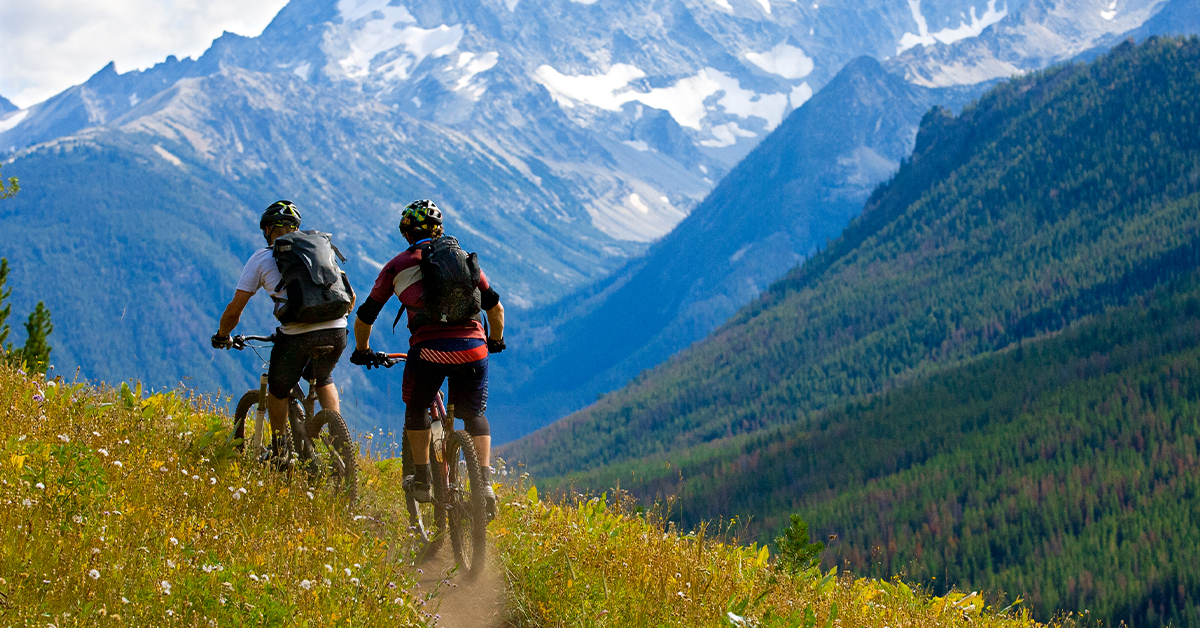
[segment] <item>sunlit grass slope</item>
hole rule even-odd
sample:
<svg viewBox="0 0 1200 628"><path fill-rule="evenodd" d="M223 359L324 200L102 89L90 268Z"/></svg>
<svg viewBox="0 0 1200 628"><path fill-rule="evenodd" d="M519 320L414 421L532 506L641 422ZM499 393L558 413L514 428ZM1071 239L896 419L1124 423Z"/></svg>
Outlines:
<svg viewBox="0 0 1200 628"><path fill-rule="evenodd" d="M519 626L697 627L702 626L822 627L949 626L1002 627L1039 626L1019 604L1003 609L988 608L978 593L954 591L940 598L913 590L898 579L884 581L836 574L836 569L823 572L816 568L795 575L777 570L767 547L730 545L706 536L703 529L683 535L654 515L635 513L602 497L555 504L539 501L535 488L508 503L505 517L494 524L493 533L512 587L510 612Z"/></svg>
<svg viewBox="0 0 1200 628"><path fill-rule="evenodd" d="M426 625L430 592L422 592L408 563L409 538L399 522L398 478L383 477L375 466L365 464L361 505L353 513L331 492L230 456L221 435L213 439L212 427L229 421L206 403L171 392L142 398L128 390L101 389L42 380L0 366L0 625L120 625L139 626L200 625L393 626Z"/></svg>
<svg viewBox="0 0 1200 628"><path fill-rule="evenodd" d="M403 508L399 467L394 460L360 461L360 502L352 510L331 491L243 459L227 445L229 417L202 399L179 392L152 394L52 381L0 367L0 626L442 626L438 606L457 602L421 585ZM563 626L761 626L765 627L902 626L1037 626L1019 606L1004 613L985 606L979 595L957 592L935 598L893 581L864 580L815 569L796 576L777 571L767 549L719 542L701 531L683 535L652 514L636 513L598 499L550 505L529 492L502 489L506 506L492 528L498 561L509 581L510 624L524 628Z"/></svg>

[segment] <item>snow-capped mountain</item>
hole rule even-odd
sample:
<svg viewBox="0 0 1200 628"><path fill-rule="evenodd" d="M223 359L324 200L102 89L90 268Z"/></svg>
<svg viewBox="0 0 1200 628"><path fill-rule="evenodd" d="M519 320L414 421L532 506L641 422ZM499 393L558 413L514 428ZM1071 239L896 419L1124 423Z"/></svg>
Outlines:
<svg viewBox="0 0 1200 628"><path fill-rule="evenodd" d="M514 310L547 305L616 271L678 225L736 164L856 57L869 55L917 85L972 85L1065 58L1115 38L1155 14L1163 0L1038 0L861 1L724 0L292 0L259 37L221 36L199 60L170 58L149 70L119 73L110 65L84 83L25 110L0 112L0 147L9 152L4 173L20 176L26 191L0 209L0 229L25 235L5 253L13 262L16 299L41 299L72 322L59 327L55 362L100 378L138 376L155 385L191 376L197 385L230 388L251 380L243 364L223 356L213 362L200 340L210 333L238 266L255 246L254 217L263 205L287 196L309 208L313 226L337 232L359 290L400 244L394 229L396 210L412 198L430 196L446 207L450 230L476 251ZM806 184L805 199L850 198L889 176L904 152L873 160L859 133L834 150L840 165ZM705 333L771 279L764 275L748 283L734 281L739 263L695 270L687 286L704 276L730 292L712 296L722 305L621 368L651 364ZM129 229L168 223L187 235L165 250ZM776 252L785 263L760 265L780 272L820 243L795 237ZM869 139L890 146L910 146L918 118L888 124L893 137ZM824 112L828 127L866 128L849 108ZM100 254L81 254L66 244L89 249L85 228L110 234ZM129 313L129 302L141 294L155 294L138 317ZM119 275L120 287L78 294L86 286L108 286ZM651 309L662 294L636 294ZM371 388L358 373L351 386ZM46 243L46 229L63 237ZM750 240L733 250L756 250Z"/></svg>

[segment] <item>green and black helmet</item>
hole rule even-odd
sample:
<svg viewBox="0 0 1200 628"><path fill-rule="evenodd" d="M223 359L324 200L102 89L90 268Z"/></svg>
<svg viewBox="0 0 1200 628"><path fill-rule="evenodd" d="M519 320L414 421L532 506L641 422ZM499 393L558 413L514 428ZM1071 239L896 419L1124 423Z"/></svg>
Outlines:
<svg viewBox="0 0 1200 628"><path fill-rule="evenodd" d="M264 230L279 226L290 226L298 228L301 223L301 215L296 206L290 200L280 200L271 204L263 213L260 220L260 229Z"/></svg>
<svg viewBox="0 0 1200 628"><path fill-rule="evenodd" d="M410 203L403 209L399 226L400 232L405 233L426 232L432 235L436 235L442 225L442 213L433 201L426 199L420 199Z"/></svg>

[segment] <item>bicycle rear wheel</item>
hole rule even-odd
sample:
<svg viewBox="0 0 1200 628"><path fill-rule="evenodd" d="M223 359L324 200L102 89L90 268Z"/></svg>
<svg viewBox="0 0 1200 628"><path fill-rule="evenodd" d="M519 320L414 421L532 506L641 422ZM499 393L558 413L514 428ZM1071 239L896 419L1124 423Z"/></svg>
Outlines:
<svg viewBox="0 0 1200 628"><path fill-rule="evenodd" d="M482 572L486 561L486 528L487 524L485 500L482 489L483 484L482 469L471 437L465 430L448 433L447 461L449 522L449 529L456 560L464 573L473 578Z"/></svg>
<svg viewBox="0 0 1200 628"><path fill-rule="evenodd" d="M307 456L306 464L315 465L317 474L326 477L342 496L346 497L351 504L357 503L357 462L358 444L352 440L348 427L340 413L327 409L323 409L305 422L302 436L307 440L306 445L312 447L311 452L302 452L302 461Z"/></svg>
<svg viewBox="0 0 1200 628"><path fill-rule="evenodd" d="M418 559L422 560L433 557L439 552L447 533L448 525L447 508L445 502L445 475L437 471L437 454L431 441L430 448L430 460L433 471L434 503L428 508L424 508L409 492L405 491L406 508L409 514L410 529L418 536L422 545L418 552ZM415 475L415 467L406 430L402 433L402 473L404 477ZM432 512L432 530L425 527L425 522Z"/></svg>

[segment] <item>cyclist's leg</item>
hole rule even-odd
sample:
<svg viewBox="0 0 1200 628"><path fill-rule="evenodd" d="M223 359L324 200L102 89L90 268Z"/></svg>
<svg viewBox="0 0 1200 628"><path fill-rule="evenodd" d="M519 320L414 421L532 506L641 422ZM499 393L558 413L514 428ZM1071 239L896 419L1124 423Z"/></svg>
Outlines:
<svg viewBox="0 0 1200 628"><path fill-rule="evenodd" d="M466 431L471 435L480 464L485 468L490 465L490 427L485 415L488 392L488 359L485 357L480 360L465 364L449 367L449 402L454 405L456 417L463 420Z"/></svg>
<svg viewBox="0 0 1200 628"><path fill-rule="evenodd" d="M414 462L417 466L429 464L429 449L431 422L426 411L433 402L445 378L445 374L442 366L419 358L419 352L411 352L405 366L403 377L403 400L405 404L405 428Z"/></svg>
<svg viewBox="0 0 1200 628"><path fill-rule="evenodd" d="M333 381L332 372L336 366L347 344L347 330L343 328L311 332L311 337L306 342L311 346L332 346L334 350L321 353L313 357L309 363L316 389L316 393L323 409L329 410L340 413L340 402L338 393Z"/></svg>
<svg viewBox="0 0 1200 628"><path fill-rule="evenodd" d="M287 432L287 421L289 401L292 388L300 381L304 367L308 362L308 357L303 351L303 335L287 335L277 330L275 343L272 348L268 373L268 390L267 409L273 433L282 434Z"/></svg>

